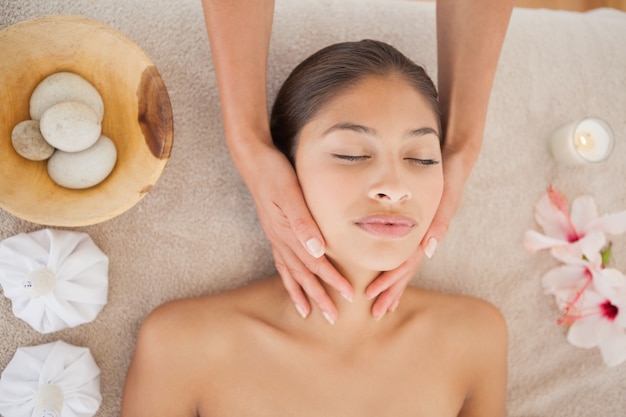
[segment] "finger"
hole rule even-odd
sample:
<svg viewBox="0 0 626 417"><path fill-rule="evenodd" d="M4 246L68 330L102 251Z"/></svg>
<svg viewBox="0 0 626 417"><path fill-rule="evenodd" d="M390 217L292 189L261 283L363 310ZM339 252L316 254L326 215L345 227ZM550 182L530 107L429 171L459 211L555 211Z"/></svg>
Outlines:
<svg viewBox="0 0 626 417"><path fill-rule="evenodd" d="M310 313L310 305L306 296L299 284L292 276L288 268L283 261L281 255L273 248L275 263L276 268L282 281L284 286L287 291L289 296L294 304L296 309L301 316L306 319Z"/></svg>
<svg viewBox="0 0 626 417"><path fill-rule="evenodd" d="M446 235L449 228L449 224L457 209L459 203L456 198L448 197L449 193L444 192L444 194L438 208L432 221L420 244L421 247L425 255L430 259L433 255L438 245Z"/></svg>
<svg viewBox="0 0 626 417"><path fill-rule="evenodd" d="M299 186L293 190L289 198L284 198L280 207L297 239L310 255L315 258L319 258L325 254L325 243L322 236L307 207Z"/></svg>
<svg viewBox="0 0 626 417"><path fill-rule="evenodd" d="M309 271L317 277L321 279L334 289L340 293L340 295L349 301L352 301L354 296L354 289L346 278L341 275L325 256L317 259L310 260L305 264Z"/></svg>
<svg viewBox="0 0 626 417"><path fill-rule="evenodd" d="M403 293L410 280L411 279L404 279L395 283L389 288L378 296L372 307L372 314L376 320L380 320L387 312L393 312L398 306Z"/></svg>
<svg viewBox="0 0 626 417"><path fill-rule="evenodd" d="M365 294L370 300L377 297L382 293L392 287L397 282L405 282L405 286L415 275L424 254L421 248L419 246L412 255L396 269L389 271L383 273L367 286Z"/></svg>
<svg viewBox="0 0 626 417"><path fill-rule="evenodd" d="M432 223L420 244L420 246L424 254L428 259L432 258L440 242L443 238L447 232L448 225L442 223Z"/></svg>
<svg viewBox="0 0 626 417"><path fill-rule="evenodd" d="M433 219L429 227L422 240L420 245L424 253L428 258L432 258L438 245L447 234L451 220L460 205L462 190L456 190L448 182L444 188L440 203Z"/></svg>
<svg viewBox="0 0 626 417"><path fill-rule="evenodd" d="M325 282L347 299L352 300L354 296L354 291L352 286L347 279L341 275L325 256L317 258L312 257L302 246L298 244L293 235L293 234L286 236L284 245L277 246L280 250L288 267L294 270L301 270L303 265L309 270L304 275L305 279L312 274ZM301 282L297 277L293 277L303 286L304 282ZM288 243L292 243L290 247Z"/></svg>
<svg viewBox="0 0 626 417"><path fill-rule="evenodd" d="M338 313L335 305L316 275L314 275L292 252L282 253L285 266L288 265L289 274L297 283L306 294L321 311L324 316L331 324L337 320Z"/></svg>
<svg viewBox="0 0 626 417"><path fill-rule="evenodd" d="M464 186L472 166L475 160L467 161L465 156L461 155L457 152L444 152L443 158L444 180L444 187L439 206L432 221L430 226L421 243L421 247L429 258L432 257L437 245L447 234L451 220L461 204Z"/></svg>
<svg viewBox="0 0 626 417"><path fill-rule="evenodd" d="M325 256L317 259L310 256L297 242L292 234L287 236L286 244L277 244L272 246L275 254L280 253L281 262L288 271L287 275L297 282L298 284L315 303L324 312L336 319L336 309L325 290L319 283L320 278L348 300L352 300L354 296L354 291L351 285L334 267ZM289 240L293 242L292 247L288 246ZM291 251L293 247L296 252ZM313 280L316 285L313 285Z"/></svg>
<svg viewBox="0 0 626 417"><path fill-rule="evenodd" d="M423 253L419 247L413 255L399 267L392 271L388 271L382 274L366 289L366 295L374 297L375 295L376 299L372 307L372 314L376 320L380 320L388 311L395 311L407 285L414 276L423 257Z"/></svg>
<svg viewBox="0 0 626 417"><path fill-rule="evenodd" d="M354 296L354 290L352 286L336 269L325 256L316 259L311 256L297 242L292 234L286 237L284 243L273 245L273 249L276 253L280 252L282 260L286 267L293 271L308 269L305 273L295 276L291 275L303 288L305 283L297 277L302 275L306 281L309 276L315 276L315 279L321 279L337 291L345 298L351 301ZM293 245L289 246L290 241Z"/></svg>

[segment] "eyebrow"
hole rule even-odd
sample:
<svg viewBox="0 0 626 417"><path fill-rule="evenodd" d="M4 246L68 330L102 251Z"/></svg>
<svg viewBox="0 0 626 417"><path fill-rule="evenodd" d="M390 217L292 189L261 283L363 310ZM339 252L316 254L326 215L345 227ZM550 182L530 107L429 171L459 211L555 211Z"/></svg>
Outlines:
<svg viewBox="0 0 626 417"><path fill-rule="evenodd" d="M432 134L438 137L439 139L439 134L435 129L428 127L421 127L423 128L414 129L409 131L407 135L407 136L414 137L418 137L430 134Z"/></svg>
<svg viewBox="0 0 626 417"><path fill-rule="evenodd" d="M335 131L341 130L345 130L352 131L356 133L363 134L369 136L377 136L377 131L369 127L357 124L346 122L342 122L334 125L329 128L324 132L322 136L326 136Z"/></svg>
<svg viewBox="0 0 626 417"><path fill-rule="evenodd" d="M332 126L325 131L322 136L326 136L335 131L342 130L346 130L365 135L374 137L378 137L378 133L375 129L362 125L353 123L345 122L341 122L343 123L338 123ZM425 135L432 134L439 138L439 134L435 129L428 127L420 127L422 128L413 129L409 130L405 135L405 137L420 137Z"/></svg>

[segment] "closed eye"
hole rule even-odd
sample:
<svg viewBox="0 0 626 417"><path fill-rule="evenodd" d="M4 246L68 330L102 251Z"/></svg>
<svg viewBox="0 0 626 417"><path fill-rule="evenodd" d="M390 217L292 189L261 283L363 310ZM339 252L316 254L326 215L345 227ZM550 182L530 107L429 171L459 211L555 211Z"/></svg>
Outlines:
<svg viewBox="0 0 626 417"><path fill-rule="evenodd" d="M334 158L344 161L354 162L363 161L370 159L370 156L366 155L350 155L336 154L332 154Z"/></svg>
<svg viewBox="0 0 626 417"><path fill-rule="evenodd" d="M428 166L435 165L439 164L439 161L432 159L409 158L408 158L404 159L407 160L411 162L419 165Z"/></svg>

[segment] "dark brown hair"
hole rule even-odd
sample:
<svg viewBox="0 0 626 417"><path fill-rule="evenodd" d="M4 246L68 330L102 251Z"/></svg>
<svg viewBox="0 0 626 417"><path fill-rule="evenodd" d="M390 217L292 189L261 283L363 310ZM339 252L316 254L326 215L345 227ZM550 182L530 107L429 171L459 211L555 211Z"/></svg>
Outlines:
<svg viewBox="0 0 626 417"><path fill-rule="evenodd" d="M441 131L440 114L436 88L431 79L422 67L416 64L392 46L382 42L373 40L363 40L356 42L344 42L331 45L320 50L307 58L295 67L283 84L278 93L272 109L270 120L270 130L275 146L284 153L292 163L297 143L297 138L303 126L313 118L330 100L368 76L382 76L397 75L405 78L415 89L427 99L436 115L439 123L439 131Z"/></svg>

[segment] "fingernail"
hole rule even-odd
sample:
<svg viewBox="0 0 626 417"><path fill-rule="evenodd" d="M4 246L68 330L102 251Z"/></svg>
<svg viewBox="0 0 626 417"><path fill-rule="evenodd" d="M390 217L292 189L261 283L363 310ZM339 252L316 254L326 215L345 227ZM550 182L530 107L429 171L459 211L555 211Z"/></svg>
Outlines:
<svg viewBox="0 0 626 417"><path fill-rule="evenodd" d="M377 297L378 294L366 294L366 298L369 300L371 300Z"/></svg>
<svg viewBox="0 0 626 417"><path fill-rule="evenodd" d="M427 245L424 251L424 253L430 260L434 254L438 244L437 239L433 237L431 237L428 241Z"/></svg>
<svg viewBox="0 0 626 417"><path fill-rule="evenodd" d="M384 315L385 315L385 311L383 311L374 316L374 319L377 321L381 320Z"/></svg>
<svg viewBox="0 0 626 417"><path fill-rule="evenodd" d="M397 308L399 304L399 300L397 300L393 302L389 309L389 311L393 313Z"/></svg>
<svg viewBox="0 0 626 417"><path fill-rule="evenodd" d="M353 298L351 297L346 293L341 292L340 295L345 299L351 303L353 303Z"/></svg>
<svg viewBox="0 0 626 417"><path fill-rule="evenodd" d="M331 317L329 313L325 312L323 312L323 317L332 325L334 325L334 321L332 317Z"/></svg>
<svg viewBox="0 0 626 417"><path fill-rule="evenodd" d="M324 255L324 249L322 246L321 242L316 238L312 238L306 241L306 245L307 249L312 256L316 258L319 258Z"/></svg>
<svg viewBox="0 0 626 417"><path fill-rule="evenodd" d="M297 311L303 319L306 319L307 315L307 314L304 308L298 304L295 304L295 307Z"/></svg>

